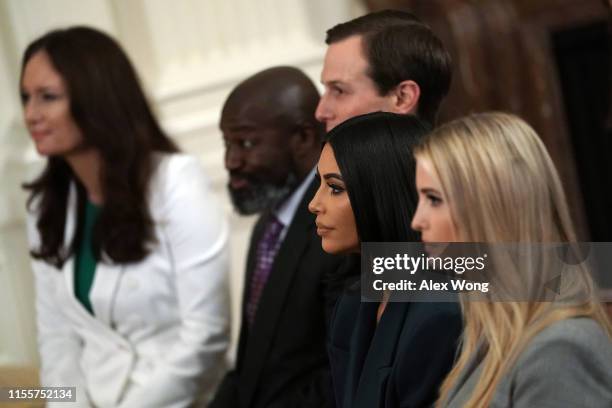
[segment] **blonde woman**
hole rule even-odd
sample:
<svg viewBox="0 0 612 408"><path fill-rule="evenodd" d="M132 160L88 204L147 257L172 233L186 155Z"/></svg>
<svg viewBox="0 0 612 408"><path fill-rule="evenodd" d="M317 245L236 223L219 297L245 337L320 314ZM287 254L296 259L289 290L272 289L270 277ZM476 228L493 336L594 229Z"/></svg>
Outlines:
<svg viewBox="0 0 612 408"><path fill-rule="evenodd" d="M465 324L461 352L452 370L442 384L437 407L612 407L612 326L596 296L594 286L586 268L579 266L564 276L561 292L554 301L539 301L544 289L534 263L525 268L517 268L521 281L531 292L531 301L473 301L471 293L462 293L462 309ZM518 117L501 113L486 113L469 116L449 123L435 130L415 151L417 161L416 182L419 196L418 208L412 222L413 228L421 232L423 242L553 243L577 241L558 174L544 146L533 129ZM517 279L500 278L498 284L516 283Z"/></svg>

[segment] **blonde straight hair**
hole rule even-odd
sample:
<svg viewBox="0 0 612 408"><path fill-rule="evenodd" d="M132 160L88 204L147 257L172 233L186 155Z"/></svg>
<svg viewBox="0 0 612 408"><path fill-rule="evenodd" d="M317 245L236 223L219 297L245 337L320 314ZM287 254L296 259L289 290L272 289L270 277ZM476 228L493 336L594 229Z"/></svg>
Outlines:
<svg viewBox="0 0 612 408"><path fill-rule="evenodd" d="M417 159L424 158L430 161L441 183L443 192L449 203L452 218L460 241L469 242L543 243L576 242L576 234L570 217L565 195L555 167L543 144L534 130L520 118L509 114L493 112L472 115L453 121L438 128L415 149ZM445 405L451 390L475 353L481 353L483 370L466 407L488 407L499 382L512 366L531 339L542 330L557 321L573 317L589 317L600 323L608 335L612 339L612 325L597 297L592 279L584 267L580 266L577 274L568 274L577 278L563 284L563 295L554 302L512 302L470 301L470 293L461 295L464 326L461 352L454 367L442 384L437 406ZM536 272L524 275L531 285L537 286L538 277Z"/></svg>

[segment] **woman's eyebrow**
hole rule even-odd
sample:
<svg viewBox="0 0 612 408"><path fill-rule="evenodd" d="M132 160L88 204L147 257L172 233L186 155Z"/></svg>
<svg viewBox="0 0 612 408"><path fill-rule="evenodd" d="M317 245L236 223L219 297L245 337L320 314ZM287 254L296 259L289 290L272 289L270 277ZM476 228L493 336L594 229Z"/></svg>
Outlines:
<svg viewBox="0 0 612 408"><path fill-rule="evenodd" d="M327 174L323 175L323 178L327 180L327 179L334 178L341 180L343 180L342 176L340 174L334 173L325 173Z"/></svg>
<svg viewBox="0 0 612 408"><path fill-rule="evenodd" d="M441 193L437 190L433 188L427 187L419 189L419 191L425 194L430 193L439 194Z"/></svg>

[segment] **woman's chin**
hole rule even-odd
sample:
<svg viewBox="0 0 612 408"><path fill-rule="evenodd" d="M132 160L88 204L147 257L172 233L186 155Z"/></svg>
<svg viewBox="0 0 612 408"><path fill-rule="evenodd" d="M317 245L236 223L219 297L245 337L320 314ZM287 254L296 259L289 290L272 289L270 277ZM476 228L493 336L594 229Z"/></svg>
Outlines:
<svg viewBox="0 0 612 408"><path fill-rule="evenodd" d="M342 250L341 246L329 239L323 238L322 241L322 247L323 251L329 254L335 255L339 255L343 253Z"/></svg>
<svg viewBox="0 0 612 408"><path fill-rule="evenodd" d="M350 245L346 245L327 238L322 238L322 248L326 253L334 255L342 255L357 254L361 252L359 246Z"/></svg>

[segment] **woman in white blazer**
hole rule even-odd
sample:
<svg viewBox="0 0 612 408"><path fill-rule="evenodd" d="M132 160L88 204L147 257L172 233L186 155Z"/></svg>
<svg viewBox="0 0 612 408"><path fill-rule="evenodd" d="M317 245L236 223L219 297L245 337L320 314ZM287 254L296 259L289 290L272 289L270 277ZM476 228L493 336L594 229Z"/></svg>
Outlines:
<svg viewBox="0 0 612 408"><path fill-rule="evenodd" d="M28 226L35 278L38 330L42 385L76 387L76 403L66 403L71 407L188 407L205 388L213 386L228 344L227 227L221 210L213 201L205 178L196 160L179 152L154 119L130 62L115 40L91 28L76 27L51 32L30 43L23 57L20 86L26 125L40 155L47 156L47 165L39 177L24 187L30 191Z"/></svg>

